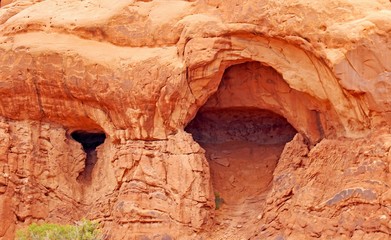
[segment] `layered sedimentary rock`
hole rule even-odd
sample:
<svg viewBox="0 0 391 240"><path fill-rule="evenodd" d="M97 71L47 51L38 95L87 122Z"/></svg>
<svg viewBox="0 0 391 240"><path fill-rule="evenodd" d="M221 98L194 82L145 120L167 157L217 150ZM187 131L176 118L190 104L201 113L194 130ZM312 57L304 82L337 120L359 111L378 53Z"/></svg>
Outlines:
<svg viewBox="0 0 391 240"><path fill-rule="evenodd" d="M388 0L366 1L316 1L298 0L283 2L274 0L214 1L114 1L2 0L0 11L0 100L0 239L11 239L15 230L32 222L72 222L84 217L100 221L106 234L114 239L148 238L153 239L182 238L187 239L208 238L210 232L217 239L214 185L219 186L210 176L210 156L191 134L214 128L191 127L190 121L210 112L216 121L230 125L235 118L239 121L231 135L225 133L230 127L221 128L223 138L228 142L236 139L227 136L242 136L240 144L253 141L245 133L250 130L262 135L260 144L268 144L265 135L288 141L297 130L297 135L285 148L278 162L264 202L254 220L256 228L250 237L300 239L320 237L361 238L382 238L391 231L388 221L391 215L387 209L389 177L389 151L391 55L391 4ZM261 124L240 125L248 119ZM237 113L247 116L243 118L236 118Z"/></svg>

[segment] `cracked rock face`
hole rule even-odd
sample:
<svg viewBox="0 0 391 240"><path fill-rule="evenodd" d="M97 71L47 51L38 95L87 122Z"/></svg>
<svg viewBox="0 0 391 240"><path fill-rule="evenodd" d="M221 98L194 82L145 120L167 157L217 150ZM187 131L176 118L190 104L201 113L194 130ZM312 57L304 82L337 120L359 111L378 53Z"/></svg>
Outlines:
<svg viewBox="0 0 391 240"><path fill-rule="evenodd" d="M219 0L189 1L151 1L1 0L0 7L0 239L12 239L16 230L33 222L72 222L84 217L100 221L106 234L113 239L182 239L212 238L235 239L234 235L257 239L309 239L314 238L369 239L384 239L391 231L390 220L391 214L386 206L391 201L389 168L391 92L391 3L387 0L347 1L296 0L292 1L262 0L228 1ZM259 144L284 144L295 136L285 147L275 169L261 207L254 209L254 229L248 229L240 223L234 227L250 233L217 230L216 220L221 214L215 210L215 186L226 186L211 179L209 155L197 142L205 138L222 142L240 141L240 146ZM211 121L194 124L202 115ZM252 156L250 147L245 147L246 153Z"/></svg>

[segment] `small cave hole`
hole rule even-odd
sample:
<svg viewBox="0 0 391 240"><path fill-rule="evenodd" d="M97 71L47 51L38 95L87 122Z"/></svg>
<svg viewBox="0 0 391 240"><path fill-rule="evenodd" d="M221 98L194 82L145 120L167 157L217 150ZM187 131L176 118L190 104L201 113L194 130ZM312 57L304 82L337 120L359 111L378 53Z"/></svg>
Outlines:
<svg viewBox="0 0 391 240"><path fill-rule="evenodd" d="M90 181L91 179L91 174L94 167L97 161L97 154L96 149L99 145L103 144L106 138L106 136L104 132L95 132L79 131L75 131L71 133L71 136L75 141L80 142L86 154L85 165L84 169L79 175L77 179L83 181Z"/></svg>

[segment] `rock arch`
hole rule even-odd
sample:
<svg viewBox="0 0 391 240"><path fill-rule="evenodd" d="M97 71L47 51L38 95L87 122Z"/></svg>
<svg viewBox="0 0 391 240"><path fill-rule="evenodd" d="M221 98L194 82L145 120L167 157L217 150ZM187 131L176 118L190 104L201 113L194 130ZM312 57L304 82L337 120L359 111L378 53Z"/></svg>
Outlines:
<svg viewBox="0 0 391 240"><path fill-rule="evenodd" d="M195 103L190 109L186 122L194 118L197 111L216 92L225 71L231 66L249 62L258 62L266 68L274 69L274 75L279 75L279 82L273 94L278 98L283 97L285 101L270 102L264 101L265 108L273 111L285 117L294 127L314 144L324 137L349 136L357 136L362 134L368 121L365 111L354 98L344 91L326 63L320 57L316 56L302 48L282 40L246 34L245 36L239 36L233 35L229 37L201 38L190 39L184 48L184 56L187 62L189 87L195 98ZM251 90L260 86L252 86ZM206 45L211 47L205 49Z"/></svg>

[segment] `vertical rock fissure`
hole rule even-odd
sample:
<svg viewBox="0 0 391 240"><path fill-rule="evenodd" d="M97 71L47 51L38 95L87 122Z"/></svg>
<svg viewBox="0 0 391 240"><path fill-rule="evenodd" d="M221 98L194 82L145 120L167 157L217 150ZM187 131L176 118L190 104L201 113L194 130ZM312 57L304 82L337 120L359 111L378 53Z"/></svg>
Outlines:
<svg viewBox="0 0 391 240"><path fill-rule="evenodd" d="M85 165L84 169L79 175L77 179L79 181L90 181L91 179L91 174L94 167L98 159L97 158L97 153L96 149L99 145L103 144L106 138L106 137L105 133L101 132L74 131L71 135L73 139L82 144L84 150L86 154Z"/></svg>

